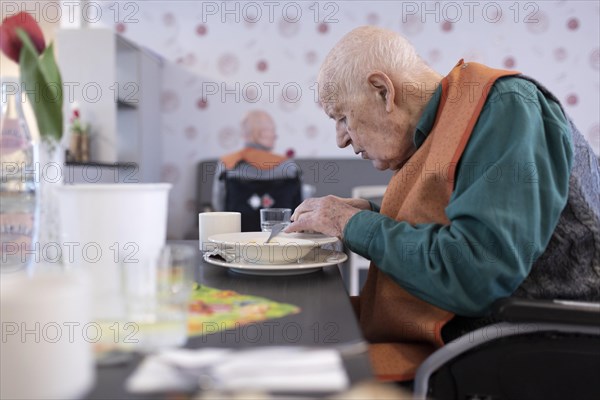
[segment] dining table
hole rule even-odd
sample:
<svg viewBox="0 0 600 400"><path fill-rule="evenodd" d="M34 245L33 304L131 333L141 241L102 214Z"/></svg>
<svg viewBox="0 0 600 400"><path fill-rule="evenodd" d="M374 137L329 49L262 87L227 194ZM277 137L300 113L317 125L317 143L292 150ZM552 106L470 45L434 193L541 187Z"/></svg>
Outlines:
<svg viewBox="0 0 600 400"><path fill-rule="evenodd" d="M204 261L197 241L189 240L167 241L167 243L187 245L196 249L194 276L197 284L224 290L230 290L243 294L263 297L278 302L292 304L300 308L300 312L279 318L253 322L250 331L248 326L240 327L188 338L184 347L189 349L220 348L239 350L268 346L286 346L338 350L351 385L374 379L367 352L367 344L362 335L356 318L338 265L327 266L310 273L291 275L257 275L241 273ZM132 394L127 391L125 383L144 358L144 354L135 354L126 361L118 365L96 366L96 382L86 399L149 399L192 398L193 393L178 393L175 398L172 393ZM309 397L323 397L332 393L313 393Z"/></svg>

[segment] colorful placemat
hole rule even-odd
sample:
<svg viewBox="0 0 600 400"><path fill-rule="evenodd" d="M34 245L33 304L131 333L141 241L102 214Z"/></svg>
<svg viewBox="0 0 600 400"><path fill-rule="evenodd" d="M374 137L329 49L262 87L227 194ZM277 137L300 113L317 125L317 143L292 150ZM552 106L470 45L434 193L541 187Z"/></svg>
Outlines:
<svg viewBox="0 0 600 400"><path fill-rule="evenodd" d="M241 294L231 290L221 290L201 285L196 285L193 292L189 306L188 333L190 337L232 329L255 322L278 318L298 313L302 310L295 305L277 302L261 297Z"/></svg>

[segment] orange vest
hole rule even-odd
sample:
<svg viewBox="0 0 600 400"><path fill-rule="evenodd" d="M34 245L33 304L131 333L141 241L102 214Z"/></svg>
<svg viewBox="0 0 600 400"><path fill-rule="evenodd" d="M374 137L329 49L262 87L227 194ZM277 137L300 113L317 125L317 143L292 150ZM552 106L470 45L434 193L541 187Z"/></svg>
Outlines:
<svg viewBox="0 0 600 400"><path fill-rule="evenodd" d="M247 147L239 151L222 157L221 159L227 170L234 169L238 163L243 161L261 170L267 170L275 167L287 159L286 157L280 156L267 151L251 147Z"/></svg>
<svg viewBox="0 0 600 400"><path fill-rule="evenodd" d="M501 77L520 73L515 71L496 70L477 63L464 63L461 59L448 76L442 80L442 91L440 103L432 130L424 142L409 160L391 179L382 202L381 213L399 221L406 221L413 225L423 223L451 224L444 212L453 190L456 168L493 83ZM413 380L417 368L435 349L442 346L441 329L455 314L432 305L410 294L371 263L366 283L358 298L353 300L363 334L371 344L369 351L375 373L380 380Z"/></svg>

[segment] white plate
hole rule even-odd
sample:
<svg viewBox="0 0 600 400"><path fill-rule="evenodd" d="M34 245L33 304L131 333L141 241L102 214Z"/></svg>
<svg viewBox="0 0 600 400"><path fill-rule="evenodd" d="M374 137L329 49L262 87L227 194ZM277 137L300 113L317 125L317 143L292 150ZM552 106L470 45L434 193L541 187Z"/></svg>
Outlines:
<svg viewBox="0 0 600 400"><path fill-rule="evenodd" d="M217 258L212 257L207 254L204 255L204 260L211 264L228 268L238 273L254 275L294 275L310 273L318 270L324 267L338 264L347 260L347 254L340 252L317 248L314 249L298 263L286 264L271 264L267 265L261 264L255 264L240 262L234 262L228 263Z"/></svg>

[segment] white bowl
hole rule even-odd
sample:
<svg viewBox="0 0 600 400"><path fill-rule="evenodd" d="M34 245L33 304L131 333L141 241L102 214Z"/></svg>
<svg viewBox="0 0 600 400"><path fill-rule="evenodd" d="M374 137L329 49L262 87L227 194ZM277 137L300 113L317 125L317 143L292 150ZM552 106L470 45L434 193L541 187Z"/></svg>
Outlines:
<svg viewBox="0 0 600 400"><path fill-rule="evenodd" d="M270 232L243 232L239 233L233 233L213 235L208 238L209 241L216 244L219 252L229 255L234 255L236 262L242 262L254 264L285 264L294 263L306 256L313 249L319 245L315 242L310 240L288 237L284 234L279 234L267 244L264 243L269 236Z"/></svg>

